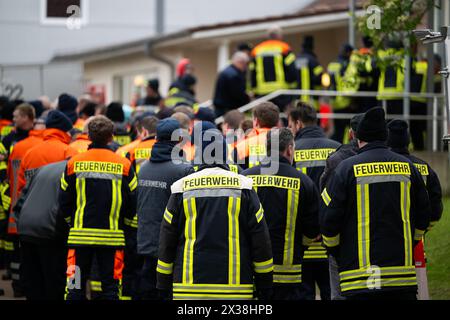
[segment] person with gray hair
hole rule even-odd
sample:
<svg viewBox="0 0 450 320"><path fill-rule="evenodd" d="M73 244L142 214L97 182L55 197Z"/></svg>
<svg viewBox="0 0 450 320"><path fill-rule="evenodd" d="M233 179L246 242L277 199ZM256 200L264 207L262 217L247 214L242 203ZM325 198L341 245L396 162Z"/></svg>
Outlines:
<svg viewBox="0 0 450 320"><path fill-rule="evenodd" d="M319 207L319 195L314 183L309 177L297 170L292 166L295 151L294 136L288 128L274 128L269 131L267 140L268 162L251 168L241 173L253 179L253 184L264 210L272 245L274 270L273 281L273 300L303 300L307 297L301 292L303 254L305 247L319 237L319 225L318 221ZM274 172L267 174L270 168L276 168Z"/></svg>
<svg viewBox="0 0 450 320"><path fill-rule="evenodd" d="M221 116L231 110L236 109L248 103L250 99L246 92L246 74L249 58L247 54L240 51L238 51L233 54L230 65L220 72L216 82L215 92L213 100L217 117Z"/></svg>

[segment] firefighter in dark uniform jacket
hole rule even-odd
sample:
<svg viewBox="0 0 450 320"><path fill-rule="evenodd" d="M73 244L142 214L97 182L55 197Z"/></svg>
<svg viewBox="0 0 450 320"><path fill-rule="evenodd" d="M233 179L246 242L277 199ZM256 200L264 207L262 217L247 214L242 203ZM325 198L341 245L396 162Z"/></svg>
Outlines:
<svg viewBox="0 0 450 320"><path fill-rule="evenodd" d="M320 178L320 187L319 191L322 192L326 185L333 175L337 166L344 160L357 154L359 148L356 136L357 127L364 114L361 113L354 116L350 121L349 138L350 142L341 146L327 158L324 170ZM346 298L341 295L339 281L339 272L335 257L329 253L329 263L330 285L331 300L343 300Z"/></svg>
<svg viewBox="0 0 450 320"><path fill-rule="evenodd" d="M294 159L297 170L309 176L319 189L319 181L325 167L325 162L330 153L334 152L340 145L338 142L328 139L317 124L317 115L315 109L309 105L302 102L299 102L296 108L289 113L289 126L295 135L295 154ZM323 246L321 241L316 241L309 246L308 250L305 251L303 265L303 274L302 289L308 300L315 300L315 282L319 287L322 300L330 300L330 293L328 259L326 250Z"/></svg>
<svg viewBox="0 0 450 320"><path fill-rule="evenodd" d="M226 147L225 140L218 129L210 129L206 139L202 139L203 163L196 172L176 181L171 188L172 193L165 211L161 227L157 268L157 288L168 298L173 290L173 299L252 299L256 287L256 296L261 299L270 299L272 292L273 260L269 233L261 204L256 193L252 188L252 179L229 171L226 162Z"/></svg>
<svg viewBox="0 0 450 320"><path fill-rule="evenodd" d="M274 263L274 294L273 299L280 300L299 300L303 298L301 293L300 286L302 279L301 275L304 246L308 246L319 236L318 215L319 199L317 189L309 177L295 169L292 165L294 154L294 136L288 128L274 128L269 132L267 147L270 162L254 167L243 172L243 174L253 179L253 185L263 206L271 238ZM271 141L278 141L278 145L274 143Z"/></svg>
<svg viewBox="0 0 450 320"><path fill-rule="evenodd" d="M414 245L421 239L429 224L430 214L430 204L423 180L415 166L406 158L387 149L386 143L387 133L384 110L380 108L374 108L366 112L357 129L357 136L360 149L357 155L343 161L337 168L335 174L328 183L322 194L323 203L320 220L321 230L325 245L333 251L339 265L341 293L351 299L416 299L417 284L413 254Z"/></svg>
<svg viewBox="0 0 450 320"><path fill-rule="evenodd" d="M107 145L112 141L114 126L112 122L103 116L95 116L88 125L89 137L92 142L87 152L72 157L67 164L65 171L61 179L61 192L59 197L60 213L69 221L71 226L68 239L69 252L68 257L68 300L78 300L86 298L86 290L85 283L92 265L92 260L95 255L101 277L102 298L109 299L118 299L123 267L123 249L125 242L123 227L124 218L132 219L136 211L136 201L135 192L137 185L137 177L129 160L114 153ZM77 279L82 281L77 285Z"/></svg>

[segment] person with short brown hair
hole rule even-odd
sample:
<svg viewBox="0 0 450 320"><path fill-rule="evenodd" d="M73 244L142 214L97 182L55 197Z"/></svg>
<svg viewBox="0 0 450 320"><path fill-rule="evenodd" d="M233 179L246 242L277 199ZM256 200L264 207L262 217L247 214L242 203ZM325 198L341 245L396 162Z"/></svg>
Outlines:
<svg viewBox="0 0 450 320"><path fill-rule="evenodd" d="M240 111L236 110L232 110L227 112L224 116L224 121L222 124L222 131L224 135L226 134L227 130L238 130L242 121L244 121L244 116Z"/></svg>
<svg viewBox="0 0 450 320"><path fill-rule="evenodd" d="M267 128L271 128L277 126L279 119L279 114L280 112L278 107L274 104L270 102L264 102L256 106L253 110L253 117L254 127Z"/></svg>

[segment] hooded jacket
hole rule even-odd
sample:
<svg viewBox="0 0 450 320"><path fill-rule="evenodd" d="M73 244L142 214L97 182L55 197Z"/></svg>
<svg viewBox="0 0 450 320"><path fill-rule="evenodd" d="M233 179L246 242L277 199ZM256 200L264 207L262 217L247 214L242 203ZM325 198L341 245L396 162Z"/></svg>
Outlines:
<svg viewBox="0 0 450 320"><path fill-rule="evenodd" d="M173 163L171 157L171 153L174 147L173 142L156 142L152 147L150 161L145 161L142 165L138 175L137 202L138 229L137 236L137 249L139 254L152 256L156 258L158 253L160 225L171 193L170 187L173 183L192 172L192 166L186 163L178 164Z"/></svg>

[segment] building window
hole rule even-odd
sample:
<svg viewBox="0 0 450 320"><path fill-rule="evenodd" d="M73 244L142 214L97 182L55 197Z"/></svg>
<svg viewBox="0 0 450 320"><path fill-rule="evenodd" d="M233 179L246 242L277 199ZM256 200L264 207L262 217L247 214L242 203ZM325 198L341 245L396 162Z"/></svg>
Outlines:
<svg viewBox="0 0 450 320"><path fill-rule="evenodd" d="M73 25L74 19L78 20L80 25L86 25L87 21L88 11L88 0L41 0L41 23L45 25L66 25L68 26Z"/></svg>

